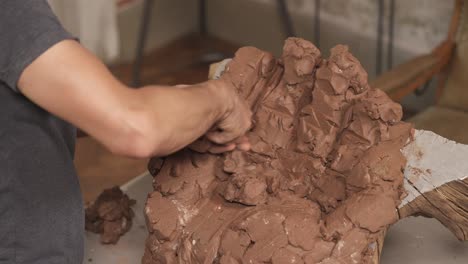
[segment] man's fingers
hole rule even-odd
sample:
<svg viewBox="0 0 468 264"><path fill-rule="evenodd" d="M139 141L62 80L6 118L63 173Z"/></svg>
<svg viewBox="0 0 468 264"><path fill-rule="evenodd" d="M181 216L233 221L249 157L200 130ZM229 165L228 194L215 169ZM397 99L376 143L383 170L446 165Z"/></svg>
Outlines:
<svg viewBox="0 0 468 264"><path fill-rule="evenodd" d="M212 145L209 149L208 151L213 154L217 154L226 152L231 151L235 149L236 149L236 145L232 143L231 144L223 145Z"/></svg>
<svg viewBox="0 0 468 264"><path fill-rule="evenodd" d="M244 143L237 144L236 147L238 150L245 151L249 151L251 148L251 144L248 142L242 142Z"/></svg>
<svg viewBox="0 0 468 264"><path fill-rule="evenodd" d="M248 137L244 135L245 136L242 136L236 139L236 140L233 142L237 144L248 143L249 141Z"/></svg>
<svg viewBox="0 0 468 264"><path fill-rule="evenodd" d="M188 147L193 150L200 153L205 153L209 150L212 145L212 143L207 139L203 137L190 144Z"/></svg>
<svg viewBox="0 0 468 264"><path fill-rule="evenodd" d="M217 144L222 145L232 142L238 137L237 133L229 132L213 131L207 133L206 136L209 140Z"/></svg>
<svg viewBox="0 0 468 264"><path fill-rule="evenodd" d="M188 146L190 149L200 153L204 153L209 152L213 154L218 154L220 153L232 151L236 149L243 151L247 151L250 150L250 144L247 136L243 136L236 139L225 144L216 144L211 141L207 138L203 137L197 140Z"/></svg>
<svg viewBox="0 0 468 264"><path fill-rule="evenodd" d="M251 145L247 136L244 135L236 139L234 142L236 145L236 149L243 151L247 151L250 150L251 146Z"/></svg>

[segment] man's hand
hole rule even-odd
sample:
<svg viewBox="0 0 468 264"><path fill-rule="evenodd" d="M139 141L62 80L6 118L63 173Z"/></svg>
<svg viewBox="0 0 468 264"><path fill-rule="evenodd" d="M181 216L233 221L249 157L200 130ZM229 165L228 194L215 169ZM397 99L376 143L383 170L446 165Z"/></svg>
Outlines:
<svg viewBox="0 0 468 264"><path fill-rule="evenodd" d="M236 92L234 87L222 80L210 81L210 87L217 96L219 101L223 102L223 112L215 124L203 137L192 144L191 148L200 152L204 152L219 153L238 149L246 151L250 149L250 144L245 134L251 127L252 123L252 114L247 104L239 96Z"/></svg>
<svg viewBox="0 0 468 264"><path fill-rule="evenodd" d="M213 80L205 83L208 89L212 89L212 93L217 97L217 101L223 102L223 111L215 125L204 135L189 146L192 150L203 153L208 152L215 154L231 151L235 149L246 151L250 150L250 144L248 138L245 134L251 127L252 121L252 114L247 104L240 98L232 84L227 83L223 80ZM178 88L187 88L191 85L177 85Z"/></svg>
<svg viewBox="0 0 468 264"><path fill-rule="evenodd" d="M193 150L198 152L203 153L209 152L215 154L232 151L236 149L244 151L250 150L250 143L247 136L240 137L234 141L226 144L218 144L214 143L208 139L204 136L197 140L190 145L189 144L189 148Z"/></svg>
<svg viewBox="0 0 468 264"><path fill-rule="evenodd" d="M98 59L75 41L65 40L56 44L32 62L23 72L18 83L19 90L33 102L50 112L75 125L95 138L114 153L134 157L164 156L179 150L206 134L211 146L206 150L215 153L231 150L235 148L248 149L249 145L244 135L251 125L251 112L236 92L233 87L219 80L189 86L182 89L165 86L148 86L138 89L132 89L119 82Z"/></svg>
<svg viewBox="0 0 468 264"><path fill-rule="evenodd" d="M218 99L224 103L224 111L220 118L216 123L214 129L208 132L206 136L209 140L217 144L222 145L231 143L235 143L238 138L246 133L247 130L250 129L252 122L252 114L245 101L240 98L232 84L228 84L223 80L214 80L212 85L218 94L219 95Z"/></svg>

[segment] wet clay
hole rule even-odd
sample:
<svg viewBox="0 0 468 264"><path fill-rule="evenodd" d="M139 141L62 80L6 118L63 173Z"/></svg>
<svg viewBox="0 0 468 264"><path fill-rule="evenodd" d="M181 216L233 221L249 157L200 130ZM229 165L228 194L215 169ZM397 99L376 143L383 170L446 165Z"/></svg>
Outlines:
<svg viewBox="0 0 468 264"><path fill-rule="evenodd" d="M131 228L132 220L134 213L130 206L135 205L135 200L131 199L125 194L122 191L118 186L104 190L98 197L95 202L86 208L85 213L85 228L89 231L100 234L101 243L106 244L116 244L121 236L123 235Z"/></svg>
<svg viewBox="0 0 468 264"><path fill-rule="evenodd" d="M154 164L150 171L154 174L154 192L149 195L145 209L149 234L142 263L219 263L224 264L247 263L323 263L367 263L378 248L375 238L397 219L397 208L405 193L403 187L403 170L406 161L400 150L411 138L411 124L401 122L402 112L400 105L391 101L384 92L369 87L366 72L356 58L342 44L332 48L329 59L322 58L319 50L309 42L295 37L286 40L281 58L276 60L271 54L252 47L240 48L220 78L232 85L251 107L254 114L254 127L248 135L253 148L247 152L235 151L222 155L201 154L187 149Z"/></svg>

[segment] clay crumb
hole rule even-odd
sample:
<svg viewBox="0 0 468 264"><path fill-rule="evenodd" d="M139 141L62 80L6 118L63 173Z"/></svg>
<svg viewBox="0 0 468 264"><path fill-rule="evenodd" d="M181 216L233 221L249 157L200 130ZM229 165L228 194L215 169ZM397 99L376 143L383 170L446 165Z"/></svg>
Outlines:
<svg viewBox="0 0 468 264"><path fill-rule="evenodd" d="M131 208L136 202L135 200L131 199L117 186L104 190L93 203L86 207L85 212L85 230L102 235L100 238L102 244L116 244L121 236L130 230L134 213Z"/></svg>

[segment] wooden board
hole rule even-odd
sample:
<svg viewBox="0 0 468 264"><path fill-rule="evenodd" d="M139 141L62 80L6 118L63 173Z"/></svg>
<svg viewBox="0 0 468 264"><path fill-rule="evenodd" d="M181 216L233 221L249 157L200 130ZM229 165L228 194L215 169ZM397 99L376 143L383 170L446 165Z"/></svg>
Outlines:
<svg viewBox="0 0 468 264"><path fill-rule="evenodd" d="M463 180L467 178L468 174L468 145L460 144L442 137L430 131L420 130L416 130L414 136L414 141L405 147L402 151L407 159L407 165L405 169L405 188L409 194L401 203L400 208L404 206L422 194L429 192L449 182L456 180Z"/></svg>

